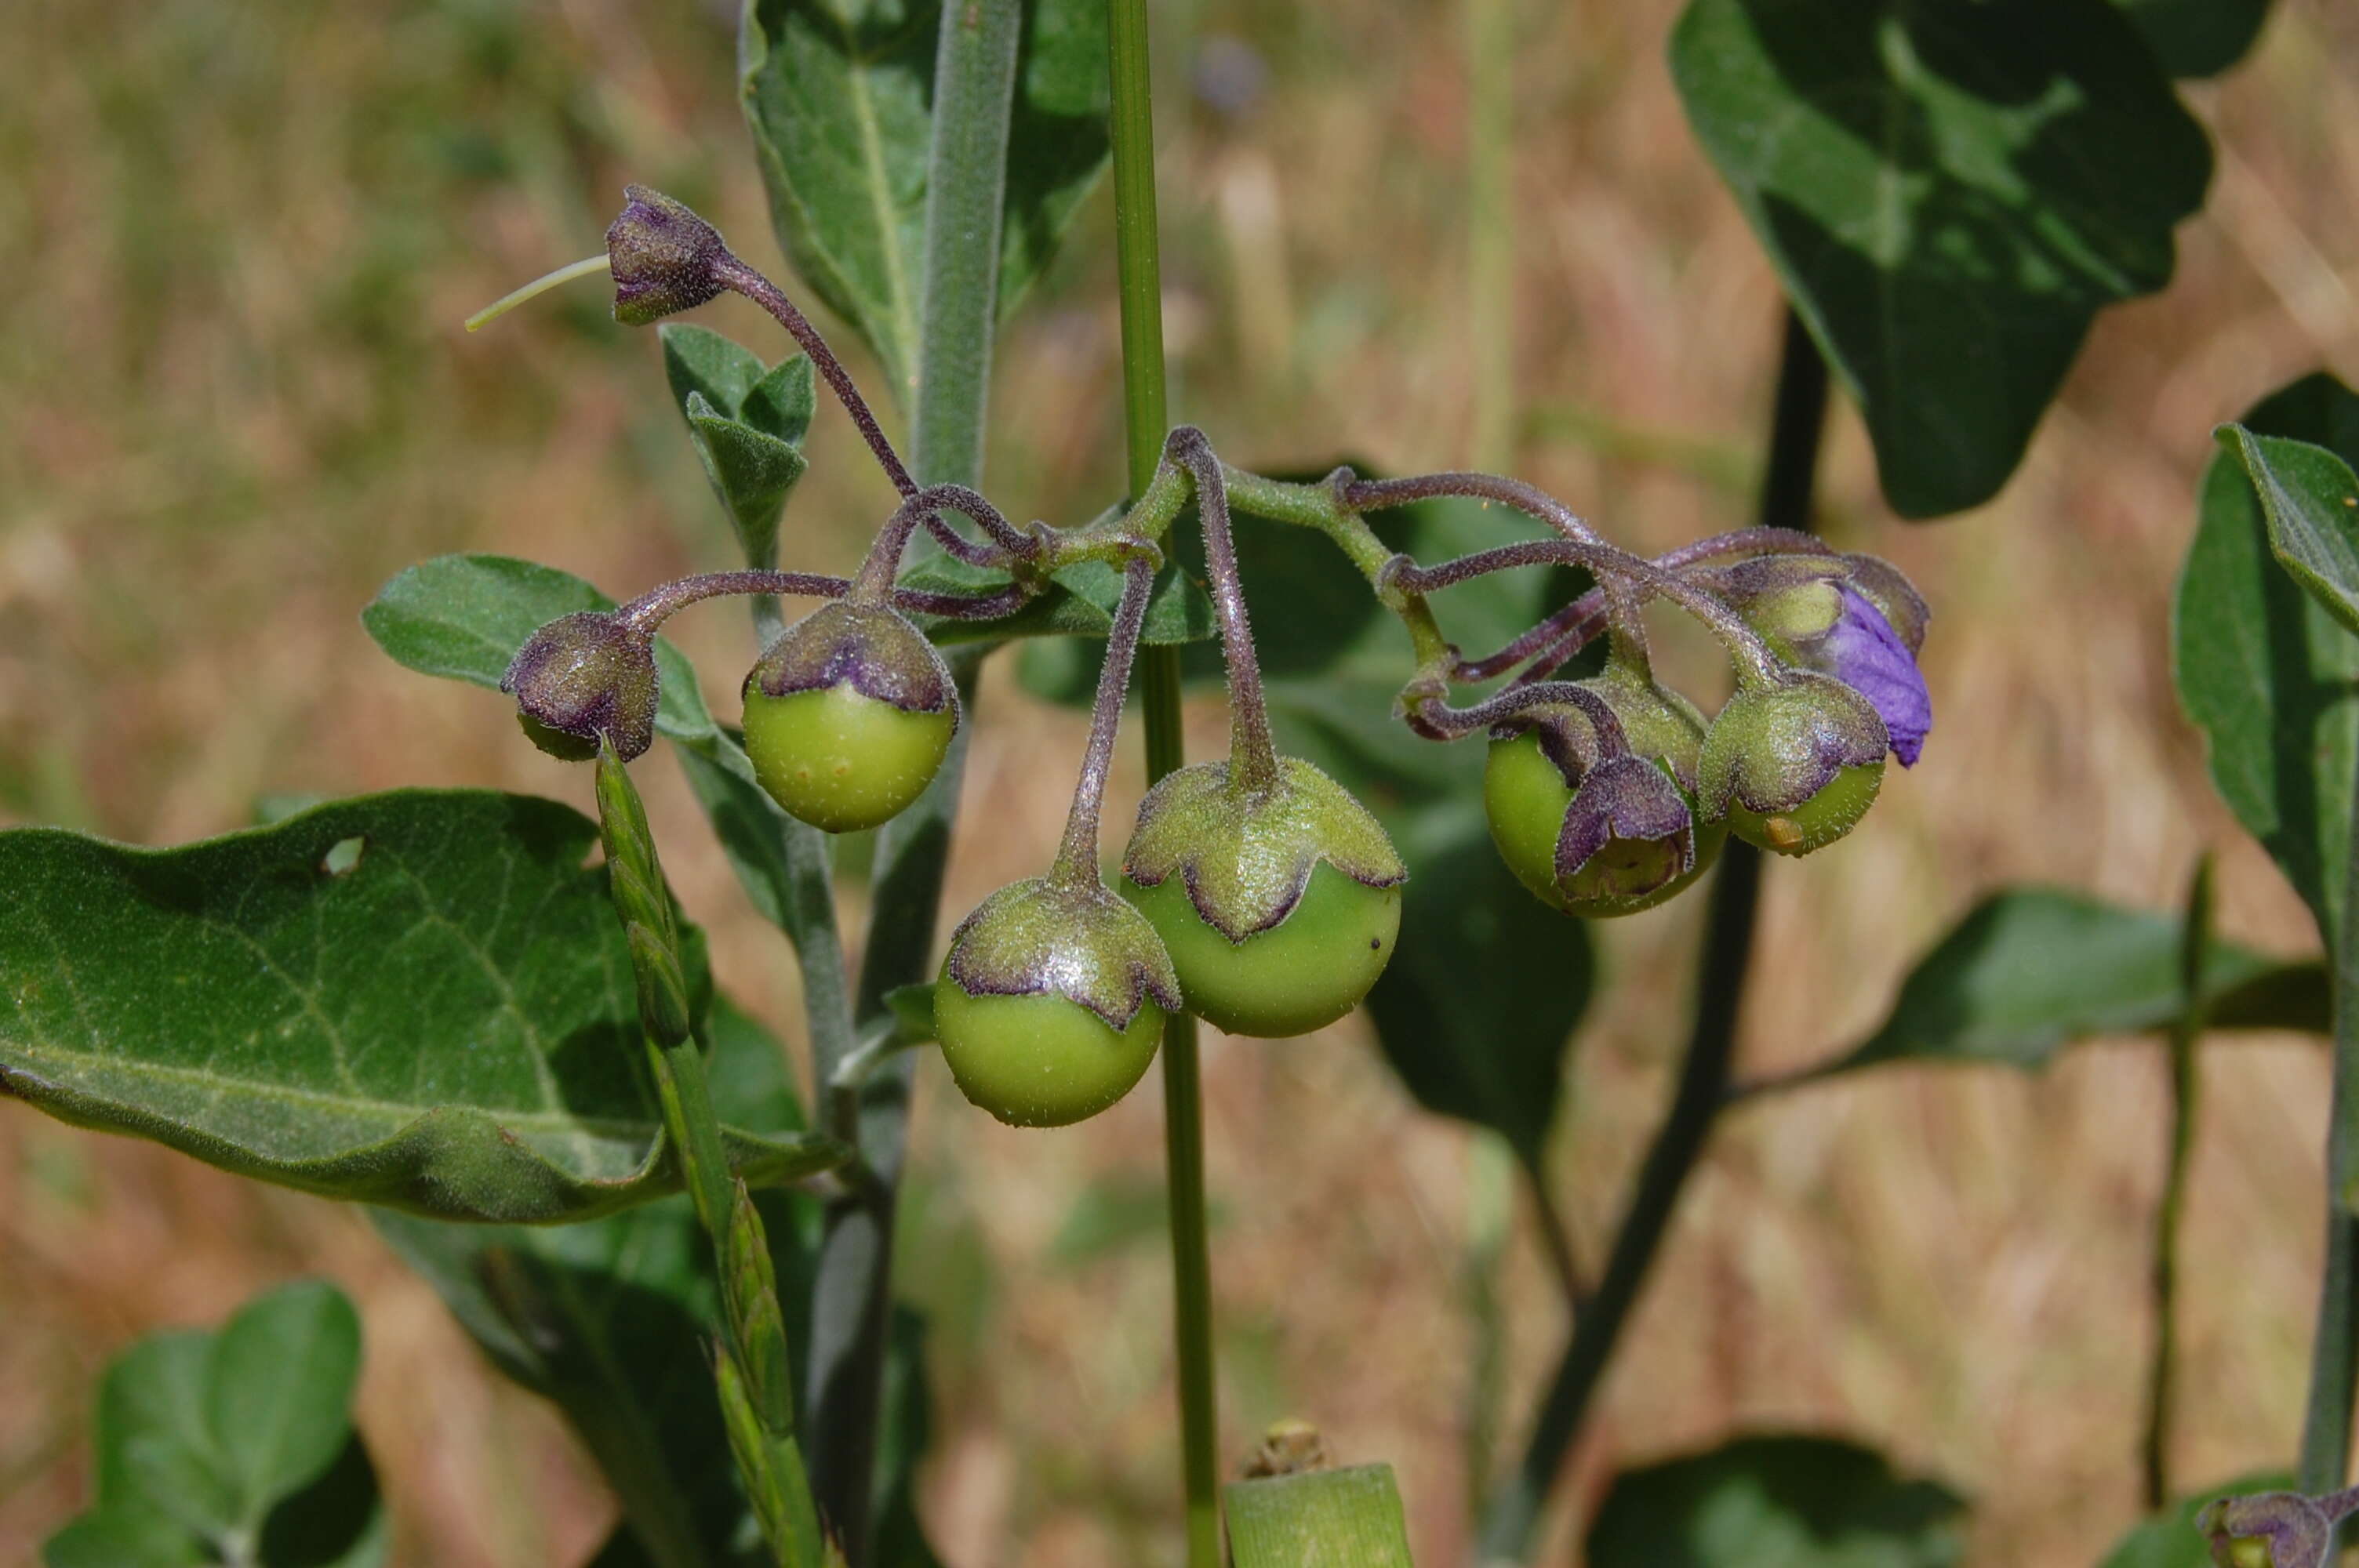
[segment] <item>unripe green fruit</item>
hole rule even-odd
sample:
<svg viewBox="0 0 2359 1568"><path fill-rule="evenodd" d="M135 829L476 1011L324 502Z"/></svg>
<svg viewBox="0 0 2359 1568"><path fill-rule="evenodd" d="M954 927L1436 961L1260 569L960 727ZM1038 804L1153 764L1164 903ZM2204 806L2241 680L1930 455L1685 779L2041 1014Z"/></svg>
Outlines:
<svg viewBox="0 0 2359 1568"><path fill-rule="evenodd" d="M921 794L938 771L956 729L956 711L913 712L861 693L846 683L775 697L749 689L745 699L745 746L758 782L791 816L826 831L841 833L874 827L896 816Z"/></svg>
<svg viewBox="0 0 2359 1568"><path fill-rule="evenodd" d="M943 1057L965 1098L1010 1126L1060 1127L1095 1115L1124 1097L1145 1075L1159 1042L1166 1013L1152 1001L1142 1000L1127 1027L1118 1031L1088 1008L1058 994L972 995L951 976L947 962L935 988L935 1022Z"/></svg>
<svg viewBox="0 0 2359 1568"><path fill-rule="evenodd" d="M1346 1015L1366 995L1390 959L1400 920L1401 883L1371 887L1322 862L1316 867L1298 903L1279 924L1234 942L1201 918L1179 875L1147 888L1125 877L1118 889L1156 927L1177 971L1189 1010L1229 1033L1279 1038L1310 1033Z"/></svg>
<svg viewBox="0 0 2359 1568"><path fill-rule="evenodd" d="M598 754L599 749L597 742L553 728L519 710L517 719L520 729L537 749L555 759L571 762L592 761Z"/></svg>
<svg viewBox="0 0 2359 1568"><path fill-rule="evenodd" d="M1797 806L1775 813L1757 813L1733 798L1724 816L1727 829L1757 848L1789 856L1801 856L1843 837L1866 813L1878 793L1885 764L1880 760L1870 764L1843 766L1815 794Z"/></svg>
<svg viewBox="0 0 2359 1568"><path fill-rule="evenodd" d="M1543 748L1538 730L1531 729L1492 742L1486 761L1484 790L1486 816L1495 845L1511 871L1538 899L1562 912L1589 918L1617 916L1656 907L1693 884L1716 859L1726 834L1718 825L1700 824L1694 833L1694 863L1686 872L1636 896L1616 892L1618 886L1645 885L1669 867L1662 862L1679 852L1669 841L1614 840L1580 869L1569 887L1559 881L1556 867L1557 844L1575 793Z"/></svg>

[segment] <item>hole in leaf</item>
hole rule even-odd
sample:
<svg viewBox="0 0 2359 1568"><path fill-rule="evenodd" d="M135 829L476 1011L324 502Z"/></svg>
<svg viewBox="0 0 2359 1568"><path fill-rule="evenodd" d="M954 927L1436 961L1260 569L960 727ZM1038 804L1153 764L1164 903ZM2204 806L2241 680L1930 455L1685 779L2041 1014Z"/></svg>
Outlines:
<svg viewBox="0 0 2359 1568"><path fill-rule="evenodd" d="M367 843L364 837L356 836L339 840L327 850L321 862L321 870L329 876L339 877L348 874L358 866Z"/></svg>

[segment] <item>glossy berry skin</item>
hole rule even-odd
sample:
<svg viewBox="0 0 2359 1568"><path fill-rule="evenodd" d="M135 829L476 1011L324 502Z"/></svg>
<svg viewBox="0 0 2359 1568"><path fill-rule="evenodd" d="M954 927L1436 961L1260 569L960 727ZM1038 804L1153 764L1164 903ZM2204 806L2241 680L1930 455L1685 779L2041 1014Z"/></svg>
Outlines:
<svg viewBox="0 0 2359 1568"><path fill-rule="evenodd" d="M791 815L827 832L842 833L875 827L898 815L926 789L946 753L958 723L955 709L916 713L863 694L847 683L774 697L752 689L745 694L744 719L746 750L761 785Z"/></svg>
<svg viewBox="0 0 2359 1568"><path fill-rule="evenodd" d="M1005 1123L1023 1127L1061 1127L1093 1116L1123 1098L1143 1077L1158 1048L1166 1014L1151 1001L1142 1001L1126 1028L1117 1030L1089 1009L1064 997L1051 994L973 996L950 975L946 965L935 989L935 1022L944 1059L964 1098Z"/></svg>
<svg viewBox="0 0 2359 1568"><path fill-rule="evenodd" d="M1725 819L1728 830L1747 842L1772 852L1790 856L1801 856L1842 838L1864 816L1877 795L1885 765L1881 760L1872 763L1843 767L1811 796L1796 807L1771 813L1754 812L1738 800L1730 802Z"/></svg>
<svg viewBox="0 0 2359 1568"><path fill-rule="evenodd" d="M1170 877L1152 888L1125 879L1119 889L1153 924L1173 962L1190 1011L1230 1033L1273 1038L1306 1034L1348 1014L1371 989L1391 957L1400 922L1401 884L1370 887L1322 862L1312 872L1299 900L1279 924L1234 942L1205 921L1192 904L1181 877Z"/></svg>
<svg viewBox="0 0 2359 1568"><path fill-rule="evenodd" d="M1617 916L1656 907L1692 885L1716 860L1726 832L1717 824L1698 824L1694 837L1694 863L1687 871L1635 897L1612 891L1615 881L1648 881L1665 868L1654 866L1652 858L1674 854L1669 845L1616 840L1583 867L1569 886L1559 880L1556 865L1557 845L1576 791L1544 751L1538 730L1527 730L1491 743L1484 775L1484 808L1493 840L1507 867L1538 899L1564 913L1589 918Z"/></svg>

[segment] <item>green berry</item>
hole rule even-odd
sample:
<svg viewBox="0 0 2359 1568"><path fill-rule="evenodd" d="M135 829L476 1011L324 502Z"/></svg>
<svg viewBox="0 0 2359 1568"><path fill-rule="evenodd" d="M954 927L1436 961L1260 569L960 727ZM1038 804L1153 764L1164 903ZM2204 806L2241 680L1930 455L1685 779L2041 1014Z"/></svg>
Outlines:
<svg viewBox="0 0 2359 1568"><path fill-rule="evenodd" d="M1655 907L1692 885L1715 860L1726 833L1715 825L1701 825L1693 832L1693 864L1680 870L1680 847L1669 840L1612 838L1566 880L1557 873L1558 847L1576 791L1543 747L1539 730L1533 728L1492 742L1486 762L1484 798L1493 840L1508 868L1538 899L1564 913L1590 918L1618 916Z"/></svg>
<svg viewBox="0 0 2359 1568"><path fill-rule="evenodd" d="M1146 888L1125 878L1120 891L1148 917L1168 950L1190 1011L1229 1033L1278 1038L1310 1033L1346 1015L1371 989L1391 957L1400 920L1401 885L1368 886L1322 862L1314 871L1298 903L1279 924L1234 942L1201 917L1179 876Z"/></svg>
<svg viewBox="0 0 2359 1568"><path fill-rule="evenodd" d="M744 719L746 750L759 783L789 814L825 831L842 833L874 827L899 814L922 793L938 771L956 728L955 712L910 712L862 694L847 683L775 697L753 691L746 696Z"/></svg>
<svg viewBox="0 0 2359 1568"><path fill-rule="evenodd" d="M1732 800L1725 817L1727 829L1757 848L1789 856L1801 856L1843 837L1864 816L1878 793L1885 764L1880 761L1872 763L1842 767L1818 792L1795 807L1770 813L1754 812L1738 800Z"/></svg>
<svg viewBox="0 0 2359 1568"><path fill-rule="evenodd" d="M1181 994L1170 963L1153 928L1140 914L1093 880L1077 885L1045 877L1011 884L984 900L955 930L935 988L935 1024L943 1057L967 1099L1011 1126L1059 1126L1096 1114L1126 1094L1144 1075L1159 1041L1163 1018L1180 1005Z"/></svg>
<svg viewBox="0 0 2359 1568"><path fill-rule="evenodd" d="M1392 957L1406 869L1375 816L1343 788L1301 758L1280 758L1272 779L1259 788L1234 787L1230 761L1181 768L1160 782L1145 799L1125 856L1123 892L1148 916L1169 953L1190 1010L1230 1033L1277 1038L1307 1033L1343 1016L1365 995Z"/></svg>
<svg viewBox="0 0 2359 1568"><path fill-rule="evenodd" d="M938 651L912 624L890 608L845 600L824 605L778 636L749 674L744 687L745 743L759 783L788 814L829 832L849 832L880 826L915 801L937 773L958 727L959 709L952 679Z"/></svg>
<svg viewBox="0 0 2359 1568"><path fill-rule="evenodd" d="M946 965L935 989L935 1021L945 1061L964 1098L1006 1124L1026 1127L1060 1127L1093 1116L1123 1098L1143 1077L1158 1048L1166 1014L1151 1001L1142 1002L1126 1027L1117 1030L1081 1003L1052 994L972 996L949 972Z"/></svg>

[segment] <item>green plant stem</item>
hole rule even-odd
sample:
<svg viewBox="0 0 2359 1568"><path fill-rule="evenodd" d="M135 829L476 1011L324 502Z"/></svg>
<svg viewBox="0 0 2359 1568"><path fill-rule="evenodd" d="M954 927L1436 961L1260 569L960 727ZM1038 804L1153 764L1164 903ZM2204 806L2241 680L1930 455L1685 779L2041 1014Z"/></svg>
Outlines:
<svg viewBox="0 0 2359 1568"><path fill-rule="evenodd" d="M2359 1218L2349 1206L2354 1177L2359 1177L2359 852L2347 867L2337 929L2332 932L2333 1062L2328 1136L2325 1253L2298 1476L2300 1490L2316 1496L2342 1488L2349 1472L2354 1372L2359 1372ZM2359 827L2359 793L2354 793L2354 824Z"/></svg>
<svg viewBox="0 0 2359 1568"><path fill-rule="evenodd" d="M1218 1568L1221 1554L1217 1492L1217 1429L1199 1057L1194 1017L1179 1013L1166 1022L1160 1051L1165 1090L1168 1184L1174 1276L1175 1358L1180 1401L1189 1568ZM1108 0L1113 151L1129 493L1140 497L1154 481L1168 424L1162 336L1148 35L1144 0ZM1142 650L1139 665L1148 782L1153 783L1183 763L1179 651L1161 645Z"/></svg>
<svg viewBox="0 0 2359 1568"><path fill-rule="evenodd" d="M2191 878L2185 910L2180 965L2180 1011L2167 1037L2171 1112L2164 1184L2158 1206L2151 1279L2156 1326L2147 1388L2147 1420L2141 1451L2145 1501L2148 1512L2158 1511L2170 1500L2168 1448L2174 1405L2175 1316L2179 1237L2196 1110L2198 1049L2206 1023L2202 978L2211 943L2213 902L2212 861L2208 854L2200 860Z"/></svg>
<svg viewBox="0 0 2359 1568"><path fill-rule="evenodd" d="M1749 963L1762 867L1758 850L1732 841L1716 873L1699 968L1694 1021L1671 1106L1645 1159L1595 1293L1575 1325L1570 1344L1544 1398L1519 1467L1486 1511L1480 1536L1480 1559L1486 1563L1523 1561L1542 1508L1583 1419L1724 1099ZM1826 399L1826 367L1800 321L1788 310L1758 524L1797 529L1808 526Z"/></svg>
<svg viewBox="0 0 2359 1568"><path fill-rule="evenodd" d="M930 147L923 324L912 458L919 484L981 484L993 327L997 314L1000 229L1021 9L1017 0L973 0L943 8L937 50L933 140ZM807 1390L812 1489L852 1568L863 1568L871 1557L873 1482L890 1316L890 1269L897 1182L904 1162L913 1058L903 1054L865 1076L854 1096L841 1097L851 1124L832 1130L858 1146L868 1176L853 1195L828 1205L814 1285ZM855 1033L888 1012L886 993L928 977L967 741L975 721L977 654L952 660L965 718L934 782L917 804L878 831L871 916L853 1010ZM837 1064L823 1063L822 1084Z"/></svg>

